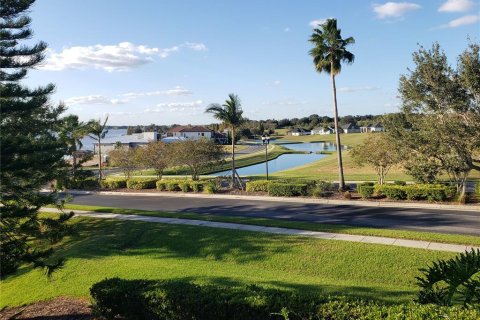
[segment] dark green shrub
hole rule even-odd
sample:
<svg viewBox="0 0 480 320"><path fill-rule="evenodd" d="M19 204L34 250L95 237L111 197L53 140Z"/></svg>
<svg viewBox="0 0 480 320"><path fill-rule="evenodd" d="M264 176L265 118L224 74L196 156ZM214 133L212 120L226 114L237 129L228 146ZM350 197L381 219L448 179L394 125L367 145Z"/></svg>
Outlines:
<svg viewBox="0 0 480 320"><path fill-rule="evenodd" d="M268 187L268 192L270 196L290 197L295 196L306 196L308 193L308 185L306 184L291 184L272 182Z"/></svg>
<svg viewBox="0 0 480 320"><path fill-rule="evenodd" d="M409 200L421 200L438 201L442 201L446 200L447 196L447 191L449 187L441 185L418 184L414 185L405 186L404 189Z"/></svg>
<svg viewBox="0 0 480 320"><path fill-rule="evenodd" d="M218 184L214 181L208 181L204 186L204 192L208 194L214 194L218 192L220 188Z"/></svg>
<svg viewBox="0 0 480 320"><path fill-rule="evenodd" d="M374 187L373 185L359 184L357 190L358 188L358 192L362 197L363 198L369 198L373 196L374 192Z"/></svg>
<svg viewBox="0 0 480 320"><path fill-rule="evenodd" d="M193 192L199 192L203 191L204 185L205 182L199 181L191 181L190 180L189 185Z"/></svg>
<svg viewBox="0 0 480 320"><path fill-rule="evenodd" d="M156 189L160 191L165 191L166 189L166 182L161 180L158 180L156 183Z"/></svg>
<svg viewBox="0 0 480 320"><path fill-rule="evenodd" d="M405 191L403 186L389 185L375 185L374 189L376 194L380 196L385 196L390 199L397 200L404 200L407 198L406 191Z"/></svg>
<svg viewBox="0 0 480 320"><path fill-rule="evenodd" d="M395 185L404 186L406 185L406 182L405 181L396 180L392 183Z"/></svg>
<svg viewBox="0 0 480 320"><path fill-rule="evenodd" d="M254 181L250 181L246 183L246 191L249 192L268 192L268 187L271 182L272 181L266 180L258 180Z"/></svg>
<svg viewBox="0 0 480 320"><path fill-rule="evenodd" d="M132 189L138 190L145 189L152 189L156 188L156 179L135 178L132 178L127 180L127 188Z"/></svg>
<svg viewBox="0 0 480 320"><path fill-rule="evenodd" d="M160 281L126 280L115 278L101 281L93 286L90 291L93 301L94 310L108 319L120 318L131 319L160 319L179 320L194 319L198 320L263 319L288 319L292 320L311 319L345 320L362 319L390 319L429 320L447 319L454 320L478 319L480 312L476 309L427 305L412 303L396 305L386 305L369 301L324 298L316 294L298 293L294 291L285 291L277 289L267 289L256 286L226 287L207 285L198 285L182 281Z"/></svg>
<svg viewBox="0 0 480 320"><path fill-rule="evenodd" d="M473 250L460 254L455 257L448 260L440 260L433 263L431 267L419 270L424 274L416 278L421 289L418 295L418 301L421 303L433 303L446 306L461 302L465 305L480 305L480 249Z"/></svg>
<svg viewBox="0 0 480 320"><path fill-rule="evenodd" d="M115 189L126 188L127 186L127 179L121 178L110 178L102 181L102 186L109 189Z"/></svg>

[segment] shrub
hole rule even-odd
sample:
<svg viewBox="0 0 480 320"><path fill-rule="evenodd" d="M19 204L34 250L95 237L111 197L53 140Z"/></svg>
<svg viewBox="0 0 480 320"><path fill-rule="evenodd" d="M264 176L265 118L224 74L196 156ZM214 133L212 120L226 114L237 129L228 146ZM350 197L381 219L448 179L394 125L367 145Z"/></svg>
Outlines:
<svg viewBox="0 0 480 320"><path fill-rule="evenodd" d="M308 185L306 184L291 184L273 182L269 184L268 189L268 194L271 196L282 196L286 197L297 196L304 196L308 194Z"/></svg>
<svg viewBox="0 0 480 320"><path fill-rule="evenodd" d="M460 254L455 257L448 260L440 260L436 262L429 268L419 270L423 273L422 277L417 277L417 282L421 289L418 295L418 301L421 303L433 303L441 305L451 305L456 302L461 302L465 305L471 305L480 304L480 283L478 277L480 270L480 249L472 250Z"/></svg>
<svg viewBox="0 0 480 320"><path fill-rule="evenodd" d="M271 182L272 181L266 180L258 180L254 181L251 181L246 183L246 191L249 192L268 192L268 187Z"/></svg>
<svg viewBox="0 0 480 320"><path fill-rule="evenodd" d="M189 182L185 181L178 183L180 189L184 192L186 192L190 191L190 189Z"/></svg>
<svg viewBox="0 0 480 320"><path fill-rule="evenodd" d="M480 198L480 182L477 182L475 190L475 192L478 198L479 196Z"/></svg>
<svg viewBox="0 0 480 320"><path fill-rule="evenodd" d="M204 185L205 182L199 181L190 181L189 184L190 188L194 191L192 192L199 192L203 191Z"/></svg>
<svg viewBox="0 0 480 320"><path fill-rule="evenodd" d="M228 287L208 285L198 285L182 281L162 281L124 280L115 278L104 280L93 285L90 290L93 301L93 307L96 312L108 319L120 318L133 319L169 319L174 320L195 319L199 320L262 319L280 319L279 315L282 314L284 319L298 320L303 319L328 319L332 320L349 319L419 319L426 320L449 319L453 320L468 319L478 319L480 312L476 309L431 305L424 305L413 303L394 305L389 305L359 300L348 300L344 298L331 299L322 297L316 294L300 293L275 289L266 289L255 285L235 287Z"/></svg>
<svg viewBox="0 0 480 320"><path fill-rule="evenodd" d="M127 179L121 178L116 178L114 179L107 179L103 181L102 182L102 186L109 189L115 189L126 188L127 186Z"/></svg>
<svg viewBox="0 0 480 320"><path fill-rule="evenodd" d="M169 191L179 191L180 189L178 182L176 181L170 180L172 181L166 181L166 190Z"/></svg>
<svg viewBox="0 0 480 320"><path fill-rule="evenodd" d="M442 201L446 200L447 196L447 186L440 185L416 184L417 185L405 186L404 189L406 193L407 199L412 200L421 200L438 201Z"/></svg>
<svg viewBox="0 0 480 320"><path fill-rule="evenodd" d="M399 200L405 200L407 196L403 186L389 185L375 185L374 189L376 194L381 196L385 196L390 199Z"/></svg>
<svg viewBox="0 0 480 320"><path fill-rule="evenodd" d="M219 191L219 187L218 184L213 181L210 181L204 185L204 192L208 194L214 194L218 192Z"/></svg>
<svg viewBox="0 0 480 320"><path fill-rule="evenodd" d="M374 192L374 186L372 185L365 184L361 184L359 185L358 186L358 192L362 197L363 198L369 198L373 196Z"/></svg>
<svg viewBox="0 0 480 320"><path fill-rule="evenodd" d="M395 185L404 186L406 185L406 182L405 181L396 180L392 183Z"/></svg>
<svg viewBox="0 0 480 320"><path fill-rule="evenodd" d="M156 179L144 179L136 178L132 178L127 180L127 188L132 189L138 190L145 189L154 189L156 186Z"/></svg>
<svg viewBox="0 0 480 320"><path fill-rule="evenodd" d="M156 189L160 191L165 191L166 189L166 182L161 180L158 180L156 183Z"/></svg>

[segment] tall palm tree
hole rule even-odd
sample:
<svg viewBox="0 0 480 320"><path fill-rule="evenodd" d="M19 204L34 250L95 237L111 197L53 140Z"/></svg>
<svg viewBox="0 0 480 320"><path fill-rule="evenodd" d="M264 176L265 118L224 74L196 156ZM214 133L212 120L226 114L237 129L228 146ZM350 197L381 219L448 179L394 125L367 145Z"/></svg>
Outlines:
<svg viewBox="0 0 480 320"><path fill-rule="evenodd" d="M77 167L77 158L80 153L79 149L83 148L82 139L87 135L88 131L87 125L79 120L77 115L69 115L64 117L62 122L59 128L59 138L66 142L67 148L67 154L72 156L72 170L73 176L75 176Z"/></svg>
<svg viewBox="0 0 480 320"><path fill-rule="evenodd" d="M223 105L217 104L210 104L207 108L205 112L210 113L217 119L223 122L223 124L230 128L231 132L232 144L232 188L235 183L236 174L237 176L235 165L235 129L244 122L243 114L243 110L241 108L241 103L238 95L231 93Z"/></svg>
<svg viewBox="0 0 480 320"><path fill-rule="evenodd" d="M346 49L347 46L356 42L352 36L342 40L341 33L341 29L337 29L337 23L336 19L328 19L324 24L318 25L318 28L315 28L309 40L314 46L309 52L312 57L317 72L330 74L332 83L333 97L334 117L336 140L336 146L338 159L339 177L339 189L344 191L345 185L340 138L338 119L338 113L336 91L335 78L341 71L342 62L349 64L354 63L354 55Z"/></svg>
<svg viewBox="0 0 480 320"><path fill-rule="evenodd" d="M103 179L102 165L101 142L101 140L105 137L108 132L108 129L106 129L106 125L108 120L108 115L107 115L102 125L101 119L97 120L90 120L87 125L88 127L88 132L90 133L87 135L98 143L98 151L99 157L98 168L99 180Z"/></svg>

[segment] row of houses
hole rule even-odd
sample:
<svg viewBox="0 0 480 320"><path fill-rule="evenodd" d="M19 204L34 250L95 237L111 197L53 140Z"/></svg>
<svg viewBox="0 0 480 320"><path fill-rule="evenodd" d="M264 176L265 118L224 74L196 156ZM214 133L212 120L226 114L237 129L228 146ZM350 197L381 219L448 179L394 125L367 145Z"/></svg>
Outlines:
<svg viewBox="0 0 480 320"><path fill-rule="evenodd" d="M383 132L384 128L381 123L377 123L373 125L370 124L366 126L360 126L362 127L357 126L352 123L348 123L340 127L340 133L348 134L353 133L360 133L379 132ZM287 132L287 135L297 136L310 135L320 135L333 134L335 133L335 129L331 127L319 127L311 130L306 130L302 128L295 128Z"/></svg>
<svg viewBox="0 0 480 320"><path fill-rule="evenodd" d="M196 140L204 138L213 140L220 144L225 144L228 142L228 138L227 134L213 131L202 126L176 126L163 135L157 132L145 132L102 139L100 146L102 147L102 152L107 153L120 146L130 148L134 148L146 145L152 142L161 141L167 143L171 143L176 141L189 140ZM94 153L97 153L98 143L94 143Z"/></svg>

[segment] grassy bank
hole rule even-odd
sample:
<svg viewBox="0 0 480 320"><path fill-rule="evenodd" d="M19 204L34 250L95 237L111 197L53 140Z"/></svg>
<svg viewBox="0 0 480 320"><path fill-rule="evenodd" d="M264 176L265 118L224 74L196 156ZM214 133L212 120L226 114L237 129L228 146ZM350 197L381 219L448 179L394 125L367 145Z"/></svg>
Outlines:
<svg viewBox="0 0 480 320"><path fill-rule="evenodd" d="M255 283L264 286L304 291L313 291L328 295L344 295L385 301L395 303L410 301L416 295L415 276L419 274L418 269L427 265L436 259L453 257L450 253L377 245L277 235L191 226L171 225L133 221L121 221L84 218L75 218L74 222L78 235L65 239L55 256L68 258L65 266L54 274L49 281L40 270L33 270L29 267L23 267L14 275L2 280L2 289L0 295L0 307L19 305L60 296L70 296L87 297L92 284L106 278L115 276L128 279L183 279L197 282L230 285Z"/></svg>
<svg viewBox="0 0 480 320"><path fill-rule="evenodd" d="M480 237L464 235L447 234L390 229L384 229L343 225L292 221L279 220L264 218L241 217L214 215L191 213L181 213L145 210L105 207L77 205L67 205L65 209L77 210L81 210L122 214L133 214L149 216L173 218L194 219L199 220L225 222L287 228L316 231L351 234L355 235L376 236L427 241L471 245L480 246Z"/></svg>

